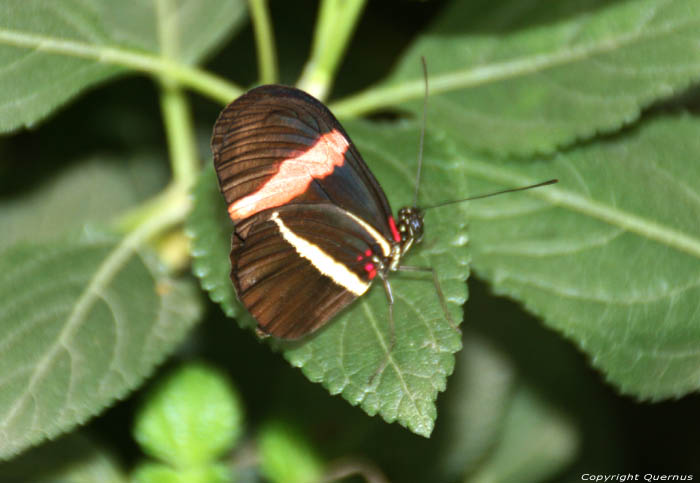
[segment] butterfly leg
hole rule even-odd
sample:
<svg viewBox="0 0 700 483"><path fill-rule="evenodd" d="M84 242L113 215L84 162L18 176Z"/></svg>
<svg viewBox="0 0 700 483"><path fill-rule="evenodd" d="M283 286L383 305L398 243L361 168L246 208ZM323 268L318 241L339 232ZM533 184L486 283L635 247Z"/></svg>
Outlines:
<svg viewBox="0 0 700 483"><path fill-rule="evenodd" d="M416 272L431 272L434 286L436 290L445 317L452 329L461 334L460 330L453 320L447 308L447 307L443 292L440 285L436 270L432 267L425 267L415 266L401 265L397 267L397 271Z"/></svg>
<svg viewBox="0 0 700 483"><path fill-rule="evenodd" d="M367 383L371 385L376 377L384 371L388 363L395 344L395 329L393 313L394 299L389 280L385 277L381 277L387 298L389 317L390 339L389 347L382 363L377 369Z"/></svg>

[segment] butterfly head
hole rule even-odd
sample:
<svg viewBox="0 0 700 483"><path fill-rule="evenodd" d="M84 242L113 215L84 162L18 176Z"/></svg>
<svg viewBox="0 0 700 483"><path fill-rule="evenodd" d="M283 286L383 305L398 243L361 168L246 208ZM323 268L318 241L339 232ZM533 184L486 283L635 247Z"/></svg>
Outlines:
<svg viewBox="0 0 700 483"><path fill-rule="evenodd" d="M416 207L404 207L399 210L398 215L398 230L401 236L401 254L406 253L413 243L417 243L421 241L424 233L423 211Z"/></svg>

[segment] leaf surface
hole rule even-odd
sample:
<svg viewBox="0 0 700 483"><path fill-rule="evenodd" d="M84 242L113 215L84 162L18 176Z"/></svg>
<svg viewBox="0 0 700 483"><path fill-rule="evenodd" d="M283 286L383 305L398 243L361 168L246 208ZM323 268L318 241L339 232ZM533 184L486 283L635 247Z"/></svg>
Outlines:
<svg viewBox="0 0 700 483"><path fill-rule="evenodd" d="M80 433L76 432L31 450L9 462L0 464L0 480L11 482L29 481L40 483L58 482L85 483L99 482L104 483L125 483L129 480L119 466L115 458L102 447Z"/></svg>
<svg viewBox="0 0 700 483"><path fill-rule="evenodd" d="M423 478L427 480L433 478L440 481L457 481L462 475L472 473L488 458L500 440L506 418L512 403L517 374L515 365L510 359L484 337L472 330L465 330L463 350L458 354L455 372L450 381L450 390L440 399L441 413L435 431L430 441L430 450L435 453L430 466L424 468Z"/></svg>
<svg viewBox="0 0 700 483"><path fill-rule="evenodd" d="M371 90L354 106L337 104L339 114L352 113L345 107L388 106L400 105L420 114L422 108L423 86L420 57L426 57L431 90L428 127L438 127L477 150L500 154L549 153L560 147L602 132L612 132L637 119L646 106L680 92L700 80L700 5L696 0L556 1L487 1L459 0L449 4L425 33L420 36L384 85Z"/></svg>
<svg viewBox="0 0 700 483"><path fill-rule="evenodd" d="M700 164L700 120L687 115L660 116L613 138L601 140L556 156L551 162L501 162L473 156L466 165L473 193L554 177L561 179L559 185L476 202L471 206L471 251L477 273L491 281L497 291L520 300L548 324L570 338L590 356L593 364L625 393L648 399L677 397L700 388L700 276Z"/></svg>
<svg viewBox="0 0 700 483"><path fill-rule="evenodd" d="M0 253L0 298L3 302L0 318L0 457L7 458L29 446L67 431L134 389L181 340L200 315L201 310L195 286L187 280L175 280L165 277L149 258L135 252L126 240L119 242L100 240L57 241L44 243L19 243Z"/></svg>
<svg viewBox="0 0 700 483"><path fill-rule="evenodd" d="M572 463L576 455L579 444L578 436L572 422L545 401L531 388L523 386L516 392L510 409L504 420L504 430L499 443L479 470L468 479L475 482L538 482L545 481L554 476L568 465Z"/></svg>
<svg viewBox="0 0 700 483"><path fill-rule="evenodd" d="M179 0L115 2L111 0L89 0L78 2L70 0L9 0L0 3L0 63L3 67L0 79L0 133L33 125L88 87L128 70L125 65L148 62L148 58L161 57L181 63L196 63L223 39L242 19L244 8L242 0L205 0L201 1Z"/></svg>

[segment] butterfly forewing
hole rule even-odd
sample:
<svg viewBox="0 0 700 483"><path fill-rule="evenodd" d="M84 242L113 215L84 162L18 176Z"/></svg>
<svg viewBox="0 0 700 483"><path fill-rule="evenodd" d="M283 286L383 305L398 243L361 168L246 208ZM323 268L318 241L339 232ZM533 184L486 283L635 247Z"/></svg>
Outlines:
<svg viewBox="0 0 700 483"><path fill-rule="evenodd" d="M302 91L286 86L269 85L253 89L233 102L223 110L215 126L212 144L215 165L221 189L229 206L229 214L235 223L261 211L289 203L306 202L329 202L365 220L388 238L395 236L387 222L392 214L386 196L343 129L328 109L315 99Z"/></svg>

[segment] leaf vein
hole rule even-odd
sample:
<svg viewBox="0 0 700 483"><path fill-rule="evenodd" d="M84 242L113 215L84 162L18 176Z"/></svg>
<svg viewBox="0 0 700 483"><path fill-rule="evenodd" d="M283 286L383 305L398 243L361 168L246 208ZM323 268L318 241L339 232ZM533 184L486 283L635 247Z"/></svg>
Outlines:
<svg viewBox="0 0 700 483"><path fill-rule="evenodd" d="M532 196L547 200L552 204L565 207L593 218L601 220L611 225L624 229L642 237L655 241L690 255L696 258L700 258L700 239L653 220L642 217L614 206L609 206L603 203L560 188L553 187L528 194ZM474 174L493 181L518 184L526 184L531 181L521 176L517 176L504 170L497 168L492 165L474 160L465 168Z"/></svg>
<svg viewBox="0 0 700 483"><path fill-rule="evenodd" d="M76 302L71 313L67 317L64 328L60 332L55 342L51 345L37 362L35 370L27 385L26 389L19 395L3 420L0 421L0 428L7 428L12 421L17 417L36 386L47 374L52 364L58 356L61 347L66 347L68 340L80 326L85 322L98 294L126 263L133 250L134 239L127 237L104 259Z"/></svg>

